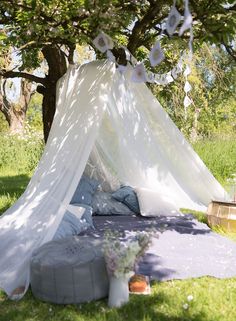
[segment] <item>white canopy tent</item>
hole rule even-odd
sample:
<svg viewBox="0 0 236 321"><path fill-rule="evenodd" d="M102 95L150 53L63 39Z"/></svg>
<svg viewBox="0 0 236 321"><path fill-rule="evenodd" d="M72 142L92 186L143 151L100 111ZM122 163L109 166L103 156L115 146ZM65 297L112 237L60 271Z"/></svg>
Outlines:
<svg viewBox="0 0 236 321"><path fill-rule="evenodd" d="M136 187L143 187L158 191L162 195L168 195L174 203L177 209L181 207L196 209L204 209L212 199L224 199L225 191L212 175L162 108L145 84L131 83L129 70L125 75L121 75L113 63L96 61L82 66L70 66L67 72L58 84L56 113L47 144L45 150L37 168L25 192L16 203L1 216L0 223L0 286L10 297L21 297L27 289L29 284L29 264L32 251L44 243L51 240L68 206L82 174L85 169L92 175L99 177L103 182L106 189L117 187L117 181ZM19 296L12 295L22 291Z"/></svg>

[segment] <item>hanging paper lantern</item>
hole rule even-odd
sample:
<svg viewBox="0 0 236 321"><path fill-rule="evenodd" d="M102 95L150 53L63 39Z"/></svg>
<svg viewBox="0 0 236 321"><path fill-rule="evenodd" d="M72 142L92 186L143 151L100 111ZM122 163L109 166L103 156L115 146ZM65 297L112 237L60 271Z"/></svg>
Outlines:
<svg viewBox="0 0 236 321"><path fill-rule="evenodd" d="M102 32L93 40L93 43L97 49L103 53L110 49L113 49L114 45L113 41L112 40L109 36Z"/></svg>
<svg viewBox="0 0 236 321"><path fill-rule="evenodd" d="M136 65L138 62L136 58L132 55L131 54L130 60L132 65Z"/></svg>
<svg viewBox="0 0 236 321"><path fill-rule="evenodd" d="M155 83L159 84L163 84L161 82L161 75L160 74L156 74L155 73L154 78Z"/></svg>
<svg viewBox="0 0 236 321"><path fill-rule="evenodd" d="M128 61L132 60L131 59L131 54L128 49L124 46L121 46L121 49L122 47L125 52L127 62Z"/></svg>
<svg viewBox="0 0 236 321"><path fill-rule="evenodd" d="M186 82L184 88L184 90L186 94L190 91L191 91L192 87L190 83L187 81Z"/></svg>
<svg viewBox="0 0 236 321"><path fill-rule="evenodd" d="M185 70L184 73L185 78L186 77L191 73L191 69L189 65L187 65Z"/></svg>
<svg viewBox="0 0 236 321"><path fill-rule="evenodd" d="M174 79L176 79L181 72L182 72L183 66L182 62L179 61L175 67L171 70L171 74Z"/></svg>
<svg viewBox="0 0 236 321"><path fill-rule="evenodd" d="M183 69L183 63L181 59L180 59L178 63L177 64L177 69L179 73L181 73Z"/></svg>
<svg viewBox="0 0 236 321"><path fill-rule="evenodd" d="M154 73L150 72L147 74L147 81L150 83L154 83L155 81L155 77Z"/></svg>
<svg viewBox="0 0 236 321"><path fill-rule="evenodd" d="M177 67L174 67L171 71L172 76L175 80L178 76L178 74Z"/></svg>
<svg viewBox="0 0 236 321"><path fill-rule="evenodd" d="M171 82L173 81L173 79L170 73L170 72L166 74L155 74L155 83L159 84L160 85L166 85Z"/></svg>
<svg viewBox="0 0 236 321"><path fill-rule="evenodd" d="M192 100L186 95L184 99L184 107L186 107L186 108L190 106L192 104Z"/></svg>
<svg viewBox="0 0 236 321"><path fill-rule="evenodd" d="M181 19L181 15L180 14L176 8L175 5L173 5L167 19L166 28L167 31L170 36L172 36L176 29Z"/></svg>
<svg viewBox="0 0 236 321"><path fill-rule="evenodd" d="M159 64L163 61L165 57L163 52L162 50L159 42L157 42L153 47L150 52L149 57L151 65L154 67Z"/></svg>
<svg viewBox="0 0 236 321"><path fill-rule="evenodd" d="M192 27L192 23L193 19L189 9L188 2L188 0L185 0L185 8L184 17L184 21L179 31L179 36L183 36L182 35L184 32Z"/></svg>
<svg viewBox="0 0 236 321"><path fill-rule="evenodd" d="M132 81L137 82L145 82L147 81L147 77L146 70L143 63L139 63L141 64L138 64L134 67L133 72L131 78Z"/></svg>
<svg viewBox="0 0 236 321"><path fill-rule="evenodd" d="M170 83L174 81L174 80L171 74L171 71L166 74L166 79L167 83Z"/></svg>

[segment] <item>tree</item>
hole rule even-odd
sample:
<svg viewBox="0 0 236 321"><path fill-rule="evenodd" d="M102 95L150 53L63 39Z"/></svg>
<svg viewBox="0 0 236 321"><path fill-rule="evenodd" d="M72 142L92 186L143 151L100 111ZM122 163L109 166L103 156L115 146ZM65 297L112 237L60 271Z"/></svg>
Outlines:
<svg viewBox="0 0 236 321"><path fill-rule="evenodd" d="M24 127L26 118L26 114L31 97L33 93L32 90L32 83L28 81L30 80L24 79L21 80L20 89L20 96L17 103L13 103L12 101L8 100L6 92L7 80L5 79L0 79L0 110L4 115L7 122L9 126L10 132L12 134L22 134L24 131Z"/></svg>
<svg viewBox="0 0 236 321"><path fill-rule="evenodd" d="M92 1L86 0L69 0L65 1L55 0L1 0L0 7L0 22L2 30L0 37L2 45L13 45L22 56L22 64L17 71L9 70L2 70L1 75L5 77L23 77L40 84L38 91L43 94L43 111L44 133L46 140L48 135L55 111L56 81L67 71L67 63L73 63L74 51L77 43L91 45L99 29L103 30L116 39L122 35L122 40L133 55L142 45L149 49L155 38L162 32L161 27L163 20L168 14L172 0L140 0L120 1L96 0ZM199 0L191 2L195 25L195 37L200 41L209 41L217 43L223 43L228 49L232 44L233 35L235 32L235 23L236 4L229 6L224 6L225 0ZM48 74L44 77L38 77L24 71L28 68L36 68L39 64L38 56L41 50L48 64ZM114 53L124 63L124 52L117 47ZM183 13L183 1L177 0L178 9ZM234 0L228 0L229 4L233 4Z"/></svg>
<svg viewBox="0 0 236 321"><path fill-rule="evenodd" d="M20 82L20 91L18 101L14 102L9 99L7 93L7 89L9 85L9 80L0 76L0 110L3 114L9 126L10 132L12 134L18 133L23 134L26 117L26 114L31 97L33 93L32 84L29 80L22 78ZM2 69L6 69L10 66L12 61L11 54L10 50L8 48L2 51L2 58L0 62ZM13 83L10 83L10 86L13 87Z"/></svg>

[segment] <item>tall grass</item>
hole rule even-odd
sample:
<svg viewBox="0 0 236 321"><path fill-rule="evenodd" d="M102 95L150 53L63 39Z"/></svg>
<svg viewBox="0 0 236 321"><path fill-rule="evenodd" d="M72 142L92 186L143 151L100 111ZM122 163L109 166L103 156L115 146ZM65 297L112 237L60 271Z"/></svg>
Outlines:
<svg viewBox="0 0 236 321"><path fill-rule="evenodd" d="M43 147L43 141L41 135L29 135L25 137L21 137L13 136L5 134L1 134L0 137L1 144L0 145L0 170L5 172L8 171L13 171L20 174L25 173L31 174L35 168L37 164L42 153Z"/></svg>
<svg viewBox="0 0 236 321"><path fill-rule="evenodd" d="M224 140L214 139L216 140L203 140L199 141L193 145L194 148L206 165L211 171L218 181L225 185L227 183L227 179L231 178L233 174L236 174L236 136L230 139Z"/></svg>
<svg viewBox="0 0 236 321"><path fill-rule="evenodd" d="M0 204L0 214L6 211L20 196L24 191L36 166L37 166L39 160L42 153L44 144L41 136L33 134L23 138L4 134L0 134Z"/></svg>

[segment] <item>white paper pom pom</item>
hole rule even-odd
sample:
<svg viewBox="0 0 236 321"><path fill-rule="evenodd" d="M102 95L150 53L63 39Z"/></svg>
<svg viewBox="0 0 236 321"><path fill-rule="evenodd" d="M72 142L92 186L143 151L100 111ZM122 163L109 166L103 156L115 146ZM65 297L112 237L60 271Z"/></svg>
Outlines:
<svg viewBox="0 0 236 321"><path fill-rule="evenodd" d="M192 104L192 100L186 95L184 99L184 107L186 107L186 108L190 106Z"/></svg>
<svg viewBox="0 0 236 321"><path fill-rule="evenodd" d="M179 36L183 36L181 35L187 30L191 28L193 19L191 14L189 10L188 4L188 0L185 0L185 6L184 21L179 31Z"/></svg>
<svg viewBox="0 0 236 321"><path fill-rule="evenodd" d="M134 67L133 72L131 78L132 81L135 82L145 82L147 81L147 77L146 70L143 63L139 63L141 64L138 64Z"/></svg>
<svg viewBox="0 0 236 321"><path fill-rule="evenodd" d="M109 36L102 32L93 40L93 43L97 49L103 53L110 49L113 49L114 45L113 41L112 40Z"/></svg>
<svg viewBox="0 0 236 321"><path fill-rule="evenodd" d="M191 91L192 87L190 83L187 81L186 82L184 88L185 93L189 93L187 92Z"/></svg>
<svg viewBox="0 0 236 321"><path fill-rule="evenodd" d="M166 25L166 29L169 35L172 36L176 29L181 19L181 15L180 14L176 8L175 6L172 6L171 10L168 16Z"/></svg>
<svg viewBox="0 0 236 321"><path fill-rule="evenodd" d="M149 56L150 62L153 67L159 64L163 61L165 57L159 42L157 42L153 47L150 52Z"/></svg>
<svg viewBox="0 0 236 321"><path fill-rule="evenodd" d="M185 78L186 77L191 73L191 69L189 65L187 65L185 70L184 73Z"/></svg>

